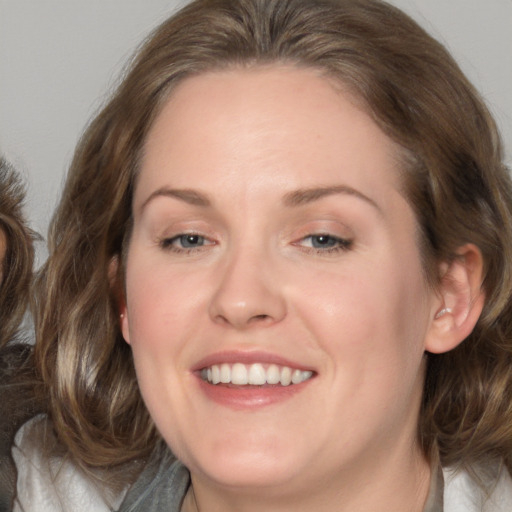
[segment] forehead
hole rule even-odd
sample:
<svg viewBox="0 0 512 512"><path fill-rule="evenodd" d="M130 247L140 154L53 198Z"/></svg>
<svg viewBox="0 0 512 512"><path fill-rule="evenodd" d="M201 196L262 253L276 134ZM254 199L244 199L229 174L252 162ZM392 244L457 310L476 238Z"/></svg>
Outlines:
<svg viewBox="0 0 512 512"><path fill-rule="evenodd" d="M152 126L147 137L143 155L139 185L152 188L165 176L173 180L172 186L187 186L196 178L205 184L209 179L227 182L245 173L247 177L271 172L275 183L281 178L289 187L314 185L322 182L328 186L338 172L352 170L352 185L371 187L378 173L388 173L387 180L395 187L397 179L397 153L395 145L360 107L351 95L315 70L286 66L270 66L205 73L186 79L172 92Z"/></svg>

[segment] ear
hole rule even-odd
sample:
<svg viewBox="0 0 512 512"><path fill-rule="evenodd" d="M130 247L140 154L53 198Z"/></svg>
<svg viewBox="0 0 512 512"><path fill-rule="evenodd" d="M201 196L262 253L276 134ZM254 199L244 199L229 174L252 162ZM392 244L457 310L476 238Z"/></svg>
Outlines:
<svg viewBox="0 0 512 512"><path fill-rule="evenodd" d="M122 333L123 337L128 344L130 344L129 335L129 325L125 294L121 276L120 277L119 256L114 256L109 263L108 276L110 288L114 296L119 316L119 326Z"/></svg>
<svg viewBox="0 0 512 512"><path fill-rule="evenodd" d="M483 260L480 250L474 244L467 244L459 248L453 262L441 264L441 281L437 296L431 312L432 318L425 342L425 350L432 353L442 353L450 351L461 343L473 330L481 314L485 300L485 295L482 289L483 267Z"/></svg>

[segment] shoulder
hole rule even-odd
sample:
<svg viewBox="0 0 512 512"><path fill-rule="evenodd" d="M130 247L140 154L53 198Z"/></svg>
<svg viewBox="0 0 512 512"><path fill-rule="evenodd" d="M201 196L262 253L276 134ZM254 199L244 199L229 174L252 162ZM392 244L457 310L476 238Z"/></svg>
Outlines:
<svg viewBox="0 0 512 512"><path fill-rule="evenodd" d="M117 508L124 497L124 493L114 497L110 496L100 485L63 454L48 452L45 447L51 446L52 432L51 424L45 415L39 415L24 424L17 433L12 450L12 454L18 475L17 480L17 490L14 511L29 510L37 512L52 512L60 510L72 510L76 512L89 511L106 512ZM33 507L37 503L37 509Z"/></svg>
<svg viewBox="0 0 512 512"><path fill-rule="evenodd" d="M443 469L444 483L444 512L512 512L512 478L505 467L498 463L476 468L471 471L461 470L456 470L449 468Z"/></svg>

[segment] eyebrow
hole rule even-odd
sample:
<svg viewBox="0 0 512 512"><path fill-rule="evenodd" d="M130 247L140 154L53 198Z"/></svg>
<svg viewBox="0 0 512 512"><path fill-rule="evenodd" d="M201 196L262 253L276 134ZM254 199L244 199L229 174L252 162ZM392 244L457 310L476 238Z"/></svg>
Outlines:
<svg viewBox="0 0 512 512"><path fill-rule="evenodd" d="M301 189L286 193L283 199L283 204L288 207L296 207L310 203L331 195L342 194L354 196L366 202L382 213L380 206L375 201L364 194L353 188L345 185L334 185L336 186L318 187ZM172 189L165 186L154 191L144 202L141 206L141 211L153 200L157 197L168 197L178 199L188 204L203 207L210 207L212 204L208 196L193 189Z"/></svg>
<svg viewBox="0 0 512 512"><path fill-rule="evenodd" d="M301 189L288 193L284 196L283 203L287 206L294 207L310 203L321 199L325 197L337 194L343 194L357 197L374 207L381 213L383 213L379 205L375 201L364 194L353 188L345 185L334 185L336 186L318 187Z"/></svg>
<svg viewBox="0 0 512 512"><path fill-rule="evenodd" d="M157 197L168 197L178 199L191 205L205 207L211 206L211 202L206 195L191 189L173 189L165 187L162 187L151 193L141 206L141 210L145 209L146 205Z"/></svg>

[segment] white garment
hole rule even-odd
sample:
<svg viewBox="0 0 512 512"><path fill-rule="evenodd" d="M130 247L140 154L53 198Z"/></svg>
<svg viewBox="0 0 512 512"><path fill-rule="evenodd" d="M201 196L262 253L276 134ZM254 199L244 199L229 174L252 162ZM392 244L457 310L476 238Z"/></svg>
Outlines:
<svg viewBox="0 0 512 512"><path fill-rule="evenodd" d="M482 482L489 486L489 496L479 487L467 472L463 471L455 472L449 469L443 469L444 483L444 512L512 512L512 480L506 469L502 468L498 476L491 482Z"/></svg>
<svg viewBox="0 0 512 512"><path fill-rule="evenodd" d="M16 435L12 453L18 473L17 482L17 495L14 505L13 512L108 512L119 507L124 497L125 492L109 501L104 492L71 462L58 457L47 458L40 452L48 422L44 416L37 416L22 426Z"/></svg>

